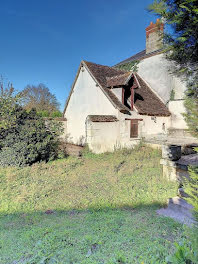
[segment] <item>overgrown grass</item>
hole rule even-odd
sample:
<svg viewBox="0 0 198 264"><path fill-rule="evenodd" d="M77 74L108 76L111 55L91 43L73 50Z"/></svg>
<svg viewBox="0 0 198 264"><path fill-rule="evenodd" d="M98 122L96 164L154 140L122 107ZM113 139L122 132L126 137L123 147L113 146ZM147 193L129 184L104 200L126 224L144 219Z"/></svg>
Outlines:
<svg viewBox="0 0 198 264"><path fill-rule="evenodd" d="M46 164L37 164L31 167L21 168L0 168L0 263L83 263L144 263L165 263L165 257L173 252L173 240L179 240L182 226L172 220L156 216L155 210L165 204L167 198L176 195L176 184L168 182L163 178L160 163L160 151L141 146L131 151L123 150L112 153L97 155L85 152L82 158L71 157ZM45 214L46 210L51 210L53 214Z"/></svg>

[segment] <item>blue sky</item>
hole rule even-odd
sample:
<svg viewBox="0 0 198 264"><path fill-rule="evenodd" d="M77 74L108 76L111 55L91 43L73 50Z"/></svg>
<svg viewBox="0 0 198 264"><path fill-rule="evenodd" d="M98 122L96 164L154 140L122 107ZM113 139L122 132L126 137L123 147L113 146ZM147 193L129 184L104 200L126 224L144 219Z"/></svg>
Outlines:
<svg viewBox="0 0 198 264"><path fill-rule="evenodd" d="M61 105L62 110L80 62L82 59L106 65L113 65L126 58L129 57L145 48L145 28L149 25L150 21L156 21L155 17L146 11L146 7L154 1L150 0L83 0L75 0L71 1L61 0L0 0L0 7L0 73L5 78L12 82L14 87L18 90L22 90L27 84L35 84L43 83L48 86L51 92L55 94Z"/></svg>

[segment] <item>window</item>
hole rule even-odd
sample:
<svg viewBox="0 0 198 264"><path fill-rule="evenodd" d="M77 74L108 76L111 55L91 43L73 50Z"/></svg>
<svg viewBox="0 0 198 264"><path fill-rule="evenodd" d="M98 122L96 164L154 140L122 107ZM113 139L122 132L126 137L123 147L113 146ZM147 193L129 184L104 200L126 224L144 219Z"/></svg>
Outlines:
<svg viewBox="0 0 198 264"><path fill-rule="evenodd" d="M138 138L138 119L132 119L131 122L130 134L130 138Z"/></svg>

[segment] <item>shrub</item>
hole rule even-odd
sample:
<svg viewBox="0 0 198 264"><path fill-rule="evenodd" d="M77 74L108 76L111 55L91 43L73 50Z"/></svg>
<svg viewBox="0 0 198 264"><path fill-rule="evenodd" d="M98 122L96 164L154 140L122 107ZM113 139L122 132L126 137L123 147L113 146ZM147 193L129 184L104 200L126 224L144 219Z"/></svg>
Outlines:
<svg viewBox="0 0 198 264"><path fill-rule="evenodd" d="M185 191L188 195L188 197L186 199L189 203L193 205L194 209L194 214L197 221L198 221L198 166L194 166L196 167L192 167L189 169L190 179L185 181L184 185Z"/></svg>
<svg viewBox="0 0 198 264"><path fill-rule="evenodd" d="M45 110L40 111L36 112L40 115L38 116L45 117L53 117L51 118L62 117L63 116L61 112L59 110L53 111L52 112Z"/></svg>
<svg viewBox="0 0 198 264"><path fill-rule="evenodd" d="M54 125L49 122L47 127L42 117L38 116L35 110L31 110L29 113L18 106L16 113L16 122L14 127L6 129L1 128L0 133L0 166L21 166L30 165L36 162L41 161L48 161L54 159L57 155L58 138L59 132L57 131L61 131L59 124Z"/></svg>
<svg viewBox="0 0 198 264"><path fill-rule="evenodd" d="M176 248L175 252L172 256L168 256L166 260L167 260L167 264L196 264L198 259L198 234L197 236L198 229L195 225L193 228L188 227L185 231L183 235L185 236L183 238L179 243L175 243Z"/></svg>
<svg viewBox="0 0 198 264"><path fill-rule="evenodd" d="M54 118L58 117L62 117L64 115L58 110L53 112L52 112L50 116Z"/></svg>

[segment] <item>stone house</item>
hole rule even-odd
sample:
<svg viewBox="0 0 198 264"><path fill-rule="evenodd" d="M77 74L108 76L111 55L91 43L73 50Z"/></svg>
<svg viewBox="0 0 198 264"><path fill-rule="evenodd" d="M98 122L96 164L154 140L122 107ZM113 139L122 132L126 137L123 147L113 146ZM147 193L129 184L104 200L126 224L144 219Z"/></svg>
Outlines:
<svg viewBox="0 0 198 264"><path fill-rule="evenodd" d="M163 25L158 19L155 24L151 23L146 29L146 50L139 53L119 63L113 67L106 66L84 61L81 62L64 109L64 116L66 119L66 133L68 136L68 140L75 144L87 143L92 151L96 153L100 153L108 151L112 151L116 148L125 147L130 147L136 144L142 139L152 142L166 140L174 133L174 137L186 137L185 131L187 127L182 114L185 110L183 102L185 87L186 84L170 73L171 63L165 59L162 49L160 34L163 30ZM120 68L124 65L138 60L137 71L131 70L127 71Z"/></svg>

